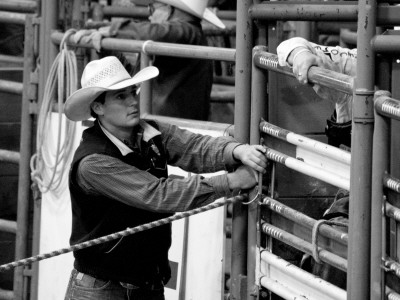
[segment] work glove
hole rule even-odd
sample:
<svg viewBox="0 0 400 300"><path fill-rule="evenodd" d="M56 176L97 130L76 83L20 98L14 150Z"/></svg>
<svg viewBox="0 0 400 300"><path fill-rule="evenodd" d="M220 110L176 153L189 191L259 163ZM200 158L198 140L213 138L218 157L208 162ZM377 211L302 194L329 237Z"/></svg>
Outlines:
<svg viewBox="0 0 400 300"><path fill-rule="evenodd" d="M110 32L111 26L107 26L103 27L100 27L98 30L94 29L84 29L77 31L73 37L74 42L77 43L81 42L82 43L86 43L86 44L91 42L93 46L97 52L100 52L101 48L101 40L105 37L109 37L111 36Z"/></svg>

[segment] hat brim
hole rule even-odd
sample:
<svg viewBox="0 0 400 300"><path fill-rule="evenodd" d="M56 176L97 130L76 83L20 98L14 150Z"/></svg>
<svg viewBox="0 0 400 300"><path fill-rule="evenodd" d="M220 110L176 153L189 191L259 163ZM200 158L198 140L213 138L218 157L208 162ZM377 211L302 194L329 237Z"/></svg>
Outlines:
<svg viewBox="0 0 400 300"><path fill-rule="evenodd" d="M226 27L224 23L208 8L206 8L203 14L203 19L218 27L222 29L225 29Z"/></svg>
<svg viewBox="0 0 400 300"><path fill-rule="evenodd" d="M213 11L205 7L205 9L202 15L194 10L181 0L155 0L155 1L170 5L187 12L201 19L203 19L218 27L222 29L226 28L225 24L222 22Z"/></svg>
<svg viewBox="0 0 400 300"><path fill-rule="evenodd" d="M124 80L113 85L108 87L98 87L100 86L82 88L76 91L68 97L65 103L64 108L64 112L67 118L73 121L81 121L89 119L91 117L90 110L90 104L101 94L108 91L115 90L119 90L148 80L158 76L159 72L158 68L151 66L145 68L141 70L131 78Z"/></svg>

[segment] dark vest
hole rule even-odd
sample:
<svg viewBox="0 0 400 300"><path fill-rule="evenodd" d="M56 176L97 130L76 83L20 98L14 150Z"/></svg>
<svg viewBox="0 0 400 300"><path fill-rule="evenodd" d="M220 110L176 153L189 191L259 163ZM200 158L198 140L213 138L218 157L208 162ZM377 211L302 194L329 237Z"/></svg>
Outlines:
<svg viewBox="0 0 400 300"><path fill-rule="evenodd" d="M141 152L133 152L124 157L119 150L105 135L96 121L94 126L85 130L80 144L74 156L70 173L69 183L72 205L72 232L70 240L71 245L76 244L123 230L170 216L172 214L157 213L133 207L104 196L95 196L85 193L76 182L76 170L81 159L88 155L96 153L112 156L140 169L151 173L159 178L167 177L166 160L165 152L161 140L161 136L157 136L147 142L142 141ZM75 261L74 267L79 271L100 279L126 282L139 286L144 286L161 281L166 282L170 276L170 269L168 259L168 251L171 244L171 225L167 224L118 239L80 250L74 252ZM156 124L148 121L153 127L157 128Z"/></svg>

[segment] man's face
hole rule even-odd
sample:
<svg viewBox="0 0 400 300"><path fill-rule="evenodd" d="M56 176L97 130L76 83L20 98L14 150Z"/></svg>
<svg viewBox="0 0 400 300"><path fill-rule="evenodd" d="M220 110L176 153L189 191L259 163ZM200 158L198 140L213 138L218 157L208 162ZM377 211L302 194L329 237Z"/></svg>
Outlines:
<svg viewBox="0 0 400 300"><path fill-rule="evenodd" d="M138 87L132 86L127 88L115 91L110 91L106 92L104 104L94 102L92 108L98 115L103 126L104 126L113 133L120 131L131 131L132 128L139 124L140 109L139 102Z"/></svg>

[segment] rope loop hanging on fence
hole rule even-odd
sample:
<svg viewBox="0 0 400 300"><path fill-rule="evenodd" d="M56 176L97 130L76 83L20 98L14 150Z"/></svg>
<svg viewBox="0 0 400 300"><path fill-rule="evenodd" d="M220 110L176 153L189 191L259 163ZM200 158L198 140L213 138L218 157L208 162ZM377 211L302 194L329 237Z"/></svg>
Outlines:
<svg viewBox="0 0 400 300"><path fill-rule="evenodd" d="M72 158L73 151L72 150L76 128L76 123L68 120L63 115L63 105L67 97L77 90L78 84L77 77L78 77L76 56L74 51L67 48L66 42L69 36L75 33L76 29L71 29L66 31L60 44L60 51L53 63L49 72L45 86L43 98L38 115L38 119L36 143L36 152L31 159L31 179L38 187L42 193L57 190L63 182L66 187L66 181L62 182L65 169ZM54 99L57 99L58 119L58 126L56 136L52 136L52 115L54 104ZM56 149L51 151L50 143L52 139L56 139Z"/></svg>
<svg viewBox="0 0 400 300"><path fill-rule="evenodd" d="M314 259L317 263L322 263L321 259L319 258L318 241L318 234L319 228L322 224L338 226L347 228L349 226L345 223L330 220L326 220L322 219L321 220L317 220L314 225L312 231L312 247L313 245L312 251L312 255Z"/></svg>
<svg viewBox="0 0 400 300"><path fill-rule="evenodd" d="M123 237L156 227L170 223L177 220L181 219L213 209L238 201L242 201L247 199L248 195L240 195L230 198L221 198L208 205L188 211L177 213L172 216L148 223L131 228L105 236L94 239L68 247L57 250L47 253L38 255L28 258L2 265L0 265L0 272L12 269L17 267L27 265L39 261L64 254L104 243L110 241L122 238Z"/></svg>

